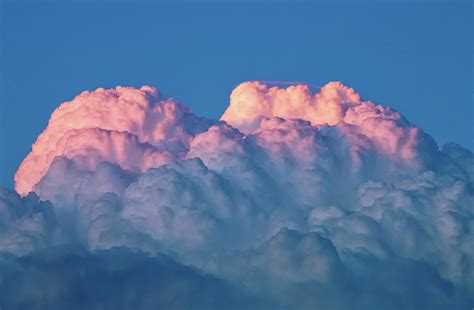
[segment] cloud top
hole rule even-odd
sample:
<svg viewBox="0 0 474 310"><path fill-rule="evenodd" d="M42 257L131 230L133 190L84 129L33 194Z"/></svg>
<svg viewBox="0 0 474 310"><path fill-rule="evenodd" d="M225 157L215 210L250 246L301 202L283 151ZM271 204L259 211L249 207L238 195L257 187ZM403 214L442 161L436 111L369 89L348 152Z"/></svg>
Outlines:
<svg viewBox="0 0 474 310"><path fill-rule="evenodd" d="M346 86L339 82L331 82L322 87L318 93L313 93L310 86L302 84L290 85L281 89L279 86L270 86L258 81L242 83L233 90L230 99L230 105L220 118L245 133L251 132L258 127L258 125L262 118L280 117L287 119L301 119L310 121L314 125L321 125L323 124L334 125L338 124L344 117L346 110L351 106L362 103L360 97L353 89Z"/></svg>
<svg viewBox="0 0 474 310"><path fill-rule="evenodd" d="M323 86L316 93L310 86L302 84L284 87L270 86L258 81L241 83L232 92L229 106L220 119L246 133L252 133L259 128L264 119L276 117L288 120L295 119L307 120L314 126L337 126L346 133L351 144L356 145L361 143L361 135L376 147L379 152L392 155L398 159L408 161L417 160L419 156L419 147L435 148L434 143L417 128L411 125L403 116L387 107L375 104L369 101L362 101L359 94L353 89L338 82L331 82Z"/></svg>
<svg viewBox="0 0 474 310"><path fill-rule="evenodd" d="M15 188L21 195L33 190L34 186L44 175L56 156L62 156L75 159L84 167L92 169L103 161L115 163L127 170L144 172L148 168L169 162L182 156L188 147L193 135L206 129L211 122L197 117L186 107L172 99L163 99L155 88L147 86L137 89L121 86L107 90L100 88L92 92L85 91L71 101L64 103L54 111L46 129L32 146L32 151L21 164L15 176Z"/></svg>

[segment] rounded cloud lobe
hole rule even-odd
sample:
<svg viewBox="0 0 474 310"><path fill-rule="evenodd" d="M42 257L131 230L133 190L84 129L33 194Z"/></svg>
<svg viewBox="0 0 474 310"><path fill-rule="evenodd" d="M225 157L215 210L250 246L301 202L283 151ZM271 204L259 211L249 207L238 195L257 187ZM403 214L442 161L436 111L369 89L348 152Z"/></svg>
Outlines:
<svg viewBox="0 0 474 310"><path fill-rule="evenodd" d="M123 87L107 90L100 88L93 92L85 91L71 101L64 103L53 112L47 128L37 139L30 154L26 157L15 175L15 188L20 194L25 194L34 189L34 187L45 174L55 157L60 156L73 159L83 167L92 170L101 162L106 161L117 164L127 170L142 172L149 168L163 164L179 158L187 148L194 134L207 128L213 122L196 117L187 107L171 99L163 99L155 88L144 86L139 89Z"/></svg>
<svg viewBox="0 0 474 310"><path fill-rule="evenodd" d="M43 259L37 252L72 244L84 249L81 258L94 269L105 269L99 258L118 247L150 258L165 255L176 264L183 264L218 278L241 293L232 296L236 306L278 308L374 309L383 304L386 309L452 308L459 309L472 307L474 292L474 154L453 142L439 149L431 137L392 109L362 99L354 90L338 82L332 82L315 91L307 85L275 86L260 82L245 82L232 92L229 106L219 122L196 117L188 108L172 99L165 99L152 87L104 89L84 93L59 107L15 175L16 190L24 197L7 190L0 191L0 210L3 214L0 229L0 247L8 257L0 268L11 277L0 277L0 287L13 277L26 278L27 261L17 261L32 256L32 265ZM182 282L194 286L197 275L184 272ZM186 290L176 288L174 294L192 299ZM41 276L40 264L31 278L34 284ZM145 289L142 296L151 302L139 304L145 308L153 303ZM20 305L11 299L0 299L0 304ZM61 250L57 259L76 254ZM212 308L222 304L215 301L201 306ZM131 283L141 274L136 266ZM105 271L103 281L108 284L110 275ZM50 300L51 308L61 303ZM158 264L160 270L168 264ZM181 307L170 302L169 307Z"/></svg>

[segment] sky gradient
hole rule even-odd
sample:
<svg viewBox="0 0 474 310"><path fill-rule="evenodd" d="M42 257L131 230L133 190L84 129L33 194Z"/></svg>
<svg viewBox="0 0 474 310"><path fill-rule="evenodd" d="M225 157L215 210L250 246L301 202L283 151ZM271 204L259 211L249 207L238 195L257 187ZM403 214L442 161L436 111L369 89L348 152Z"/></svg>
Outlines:
<svg viewBox="0 0 474 310"><path fill-rule="evenodd" d="M472 8L470 4L368 4L362 5L266 4L189 4L185 5L121 4L23 4L3 3L1 10L1 28L0 167L0 185L13 186L13 175L38 135L46 126L51 113L60 103L72 99L82 91L101 87L153 85L166 96L174 97L189 106L197 115L218 118L226 109L232 89L242 81L253 80L299 81L322 86L328 81L339 80L356 89L364 99L390 106L403 114L412 122L432 135L440 145L452 140L473 150L474 141L472 91Z"/></svg>

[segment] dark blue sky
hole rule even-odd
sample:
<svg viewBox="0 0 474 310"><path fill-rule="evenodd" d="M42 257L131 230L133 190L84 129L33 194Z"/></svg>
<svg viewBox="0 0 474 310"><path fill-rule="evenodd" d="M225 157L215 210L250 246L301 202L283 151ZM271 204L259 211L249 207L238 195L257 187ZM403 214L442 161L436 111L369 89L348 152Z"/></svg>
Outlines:
<svg viewBox="0 0 474 310"><path fill-rule="evenodd" d="M217 118L226 108L230 92L237 83L247 80L301 81L319 85L332 80L340 80L360 92L364 98L392 107L404 114L408 119L431 134L440 145L451 140L473 149L474 127L472 41L472 4L319 4L180 4L75 4L15 4L11 2L0 7L1 56L0 63L1 80L0 114L0 185L12 186L13 174L40 132L45 128L50 114L60 103L71 99L84 90L121 85L140 86L144 84L155 86L167 96L175 97L191 107L198 115Z"/></svg>

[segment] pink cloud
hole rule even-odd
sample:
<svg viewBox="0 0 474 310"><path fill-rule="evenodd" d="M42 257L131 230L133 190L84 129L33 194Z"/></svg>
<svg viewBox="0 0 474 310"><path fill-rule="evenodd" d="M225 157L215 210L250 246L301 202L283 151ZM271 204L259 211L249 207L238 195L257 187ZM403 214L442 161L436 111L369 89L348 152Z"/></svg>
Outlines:
<svg viewBox="0 0 474 310"><path fill-rule="evenodd" d="M64 103L53 112L47 127L33 145L31 153L24 159L15 176L15 187L18 192L24 195L33 189L46 172L56 156L63 156L74 159L91 169L103 160L115 163L126 169L143 172L150 167L169 162L175 158L180 158L187 149L194 133L207 128L208 122L193 115L189 109L172 99L163 99L155 88L144 86L139 89L120 87L108 90L100 88L95 91L85 91L71 101Z"/></svg>

